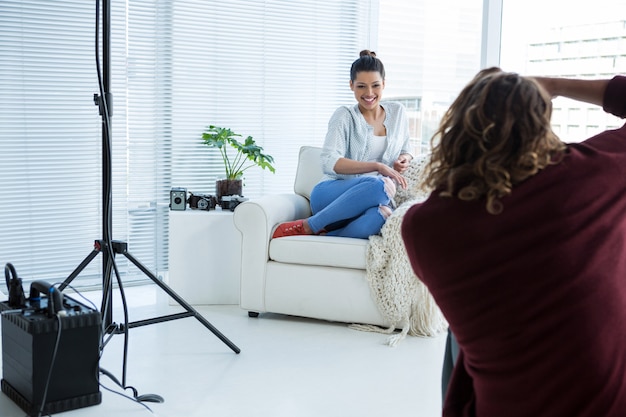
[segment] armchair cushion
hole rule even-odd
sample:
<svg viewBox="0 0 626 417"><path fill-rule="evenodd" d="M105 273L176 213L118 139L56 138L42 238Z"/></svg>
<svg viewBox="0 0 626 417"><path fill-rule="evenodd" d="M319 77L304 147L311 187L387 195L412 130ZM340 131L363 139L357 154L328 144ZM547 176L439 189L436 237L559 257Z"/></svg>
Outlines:
<svg viewBox="0 0 626 417"><path fill-rule="evenodd" d="M322 149L318 147L306 146L301 146L299 154L299 158L297 171L294 183L294 192L310 200L311 191L315 186L323 177L323 172L321 166L321 153Z"/></svg>
<svg viewBox="0 0 626 417"><path fill-rule="evenodd" d="M349 268L366 269L366 252L369 241L365 239L358 239L341 237L319 236L293 236L270 240L269 256L271 260L284 263Z"/></svg>

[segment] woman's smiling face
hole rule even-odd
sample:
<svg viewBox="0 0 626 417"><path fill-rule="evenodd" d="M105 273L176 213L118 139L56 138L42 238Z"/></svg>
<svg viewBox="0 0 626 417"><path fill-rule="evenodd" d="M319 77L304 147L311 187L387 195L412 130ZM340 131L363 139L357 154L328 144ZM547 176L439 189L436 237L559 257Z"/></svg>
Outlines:
<svg viewBox="0 0 626 417"><path fill-rule="evenodd" d="M356 79L350 82L350 86L360 107L365 110L373 110L378 106L382 96L382 92L384 88L384 80L379 72L375 71L363 71L358 73L357 74Z"/></svg>

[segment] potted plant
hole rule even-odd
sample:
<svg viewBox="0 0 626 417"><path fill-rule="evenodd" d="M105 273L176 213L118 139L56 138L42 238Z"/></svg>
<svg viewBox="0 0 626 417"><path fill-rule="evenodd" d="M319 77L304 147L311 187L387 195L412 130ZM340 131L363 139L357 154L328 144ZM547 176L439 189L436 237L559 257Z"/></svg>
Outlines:
<svg viewBox="0 0 626 417"><path fill-rule="evenodd" d="M272 164L274 161L272 156L263 153L263 148L257 144L253 138L249 135L242 143L237 139L243 136L236 134L230 129L209 125L202 134L202 140L207 146L218 149L223 161L225 172L225 178L216 181L216 196L217 200L221 205L222 196L233 195L242 195L242 178L245 171L254 166L258 166L263 169L267 169L273 173L276 171ZM234 154L232 150L228 148L234 148Z"/></svg>

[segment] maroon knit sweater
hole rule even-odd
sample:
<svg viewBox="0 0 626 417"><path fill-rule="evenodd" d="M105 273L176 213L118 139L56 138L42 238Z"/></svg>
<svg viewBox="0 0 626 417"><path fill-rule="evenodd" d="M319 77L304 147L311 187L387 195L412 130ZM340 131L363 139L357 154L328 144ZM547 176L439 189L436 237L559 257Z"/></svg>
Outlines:
<svg viewBox="0 0 626 417"><path fill-rule="evenodd" d="M562 162L548 167L514 188L511 195L503 199L504 211L498 215L487 214L484 202L465 202L432 194L428 200L411 208L404 217L402 235L414 270L428 287L447 319L460 347L460 354L450 384L443 413L447 417L626 417L626 129L604 132L578 144L570 144ZM626 77L615 77L608 85L604 98L604 109L621 117L626 116Z"/></svg>

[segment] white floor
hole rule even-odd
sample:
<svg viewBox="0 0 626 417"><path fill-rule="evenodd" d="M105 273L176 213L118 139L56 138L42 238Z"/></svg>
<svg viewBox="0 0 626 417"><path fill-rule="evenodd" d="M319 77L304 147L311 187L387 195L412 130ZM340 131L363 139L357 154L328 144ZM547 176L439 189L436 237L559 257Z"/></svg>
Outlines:
<svg viewBox="0 0 626 417"><path fill-rule="evenodd" d="M238 355L193 317L130 329L126 384L136 388L140 394L157 394L165 398L165 403L147 403L152 413L138 403L102 389L102 404L56 414L65 417L127 416L216 417L374 417L397 416L440 417L440 373L446 335L433 338L408 337L394 348L385 345L386 335L353 330L342 324L264 313L258 318L249 318L246 312L233 305L194 306L210 323L242 350ZM180 307L169 305L170 298L156 286L149 285L126 289L131 322L182 311ZM122 379L122 335L114 335L105 348L100 366ZM26 414L4 394L0 394L0 417L22 417ZM105 376L101 376L101 385L120 391L116 385ZM119 301L115 300L116 311L114 321L123 322ZM84 294L99 305L98 291Z"/></svg>

